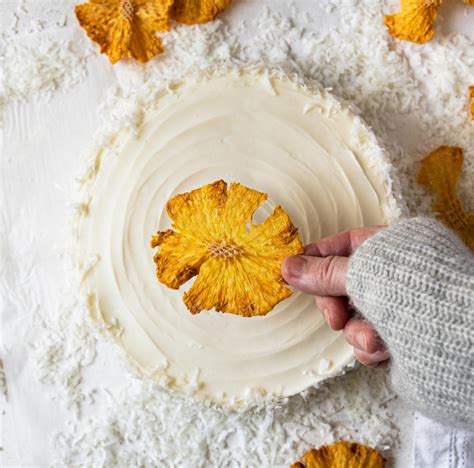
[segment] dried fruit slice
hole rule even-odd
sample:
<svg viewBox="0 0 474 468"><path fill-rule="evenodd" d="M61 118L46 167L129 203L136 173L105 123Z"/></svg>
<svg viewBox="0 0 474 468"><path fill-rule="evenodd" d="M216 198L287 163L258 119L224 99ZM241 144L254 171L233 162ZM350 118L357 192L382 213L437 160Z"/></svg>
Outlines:
<svg viewBox="0 0 474 468"><path fill-rule="evenodd" d="M393 14L384 16L385 23L388 28L391 35L397 38L421 44L431 39L435 32L433 24L437 15L437 11L441 3L441 0L401 0L401 5L400 12Z"/></svg>
<svg viewBox="0 0 474 468"><path fill-rule="evenodd" d="M463 153L462 148L446 146L441 146L421 160L421 169L418 178L418 182L422 185L428 187L433 193L435 197L432 206L433 212L437 213L437 217L455 231L470 248L474 250L474 213L466 213L456 193L456 189L460 176L463 163Z"/></svg>
<svg viewBox="0 0 474 468"><path fill-rule="evenodd" d="M269 217L260 224L253 224L251 220L256 209L267 199L267 195L236 183L227 184L221 180L196 190L173 197L167 204L167 211L173 223L172 230L161 231L151 238L151 247L160 247L154 258L157 276L160 282L173 289L177 289L194 276L198 276L192 287L183 295L183 300L189 310L194 314L214 308L219 311L246 316L265 315L278 303L291 295L292 291L282 281L280 266L286 256L303 253L303 248L297 230L284 210L278 205Z"/></svg>
<svg viewBox="0 0 474 468"><path fill-rule="evenodd" d="M391 35L397 38L421 44L431 39L435 32L433 24L436 18L438 9L443 0L401 0L401 12L385 16L384 21L388 28ZM465 3L474 6L474 0L464 0Z"/></svg>
<svg viewBox="0 0 474 468"><path fill-rule="evenodd" d="M123 58L132 58L144 63L163 51L161 41L153 32L169 31L170 27L169 20L169 15L173 0L90 0L89 2L76 5L75 10L76 16L80 24L85 30L90 39L99 44L101 53L107 54L112 64Z"/></svg>
<svg viewBox="0 0 474 468"><path fill-rule="evenodd" d="M175 0L171 14L172 18L181 23L188 24L194 24L206 22L212 20L230 4L233 0Z"/></svg>
<svg viewBox="0 0 474 468"><path fill-rule="evenodd" d="M312 449L303 457L304 463L298 462L292 465L291 468L383 468L384 462L382 457L375 449L354 443L341 441L330 445L323 446L318 449Z"/></svg>

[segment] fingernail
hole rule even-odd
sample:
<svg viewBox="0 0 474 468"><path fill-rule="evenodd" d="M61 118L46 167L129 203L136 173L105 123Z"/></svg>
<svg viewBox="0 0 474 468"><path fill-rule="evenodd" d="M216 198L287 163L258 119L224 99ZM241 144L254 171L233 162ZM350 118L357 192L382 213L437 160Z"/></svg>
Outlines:
<svg viewBox="0 0 474 468"><path fill-rule="evenodd" d="M367 351L368 347L367 342L367 337L365 333L364 332L360 332L356 334L354 338L358 349L365 351Z"/></svg>
<svg viewBox="0 0 474 468"><path fill-rule="evenodd" d="M327 323L331 326L331 324L329 318L329 309L325 308L322 311L323 316L324 316Z"/></svg>
<svg viewBox="0 0 474 468"><path fill-rule="evenodd" d="M287 271L292 277L299 278L303 274L305 269L306 259L303 257L297 255L291 256L287 258L285 262L285 266Z"/></svg>

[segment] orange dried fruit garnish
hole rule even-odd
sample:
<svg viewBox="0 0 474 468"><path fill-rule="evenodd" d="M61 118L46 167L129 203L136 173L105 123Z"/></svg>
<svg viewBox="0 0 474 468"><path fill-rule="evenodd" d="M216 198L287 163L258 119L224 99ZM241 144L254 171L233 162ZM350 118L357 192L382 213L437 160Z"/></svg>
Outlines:
<svg viewBox="0 0 474 468"><path fill-rule="evenodd" d="M181 23L192 24L200 23L214 19L232 0L89 0L88 2L76 5L75 10L77 19L91 40L99 44L101 53L107 54L112 64L123 58L132 58L140 62L144 63L163 51L161 40L154 33L169 31L171 18Z"/></svg>
<svg viewBox="0 0 474 468"><path fill-rule="evenodd" d="M318 449L312 449L303 457L304 463L298 462L292 465L291 468L384 468L384 459L375 449L355 443L341 441L330 445L323 446Z"/></svg>
<svg viewBox="0 0 474 468"><path fill-rule="evenodd" d="M457 232L461 239L472 249L474 249L474 213L466 213L456 193L457 186L460 176L463 163L463 153L462 148L446 146L440 146L421 161L421 167L418 178L418 182L432 191L435 197L432 206L432 210L437 214L437 218L443 222L452 229Z"/></svg>
<svg viewBox="0 0 474 468"><path fill-rule="evenodd" d="M80 24L85 30L90 39L99 44L101 53L107 54L112 64L123 58L132 58L144 63L163 51L161 41L153 32L169 31L170 27L169 16L173 0L90 0L89 2L76 5L75 10L76 16Z"/></svg>
<svg viewBox="0 0 474 468"><path fill-rule="evenodd" d="M391 35L396 38L409 41L420 44L430 40L434 35L435 31L434 24L437 14L438 9L443 0L400 0L400 12L393 14L384 16L385 23L388 28ZM465 3L474 6L474 0L464 0Z"/></svg>
<svg viewBox="0 0 474 468"><path fill-rule="evenodd" d="M435 32L433 23L437 15L437 10L441 4L441 0L401 0L400 11L401 12L384 16L385 23L388 28L391 35L397 38L421 44L431 39Z"/></svg>
<svg viewBox="0 0 474 468"><path fill-rule="evenodd" d="M278 205L266 220L259 224L253 224L251 220L255 211L267 198L267 194L246 187L238 183L231 183L228 189L224 181L220 180L187 193L177 195L168 201L167 211L172 221L172 230L160 231L150 240L152 248L159 247L159 251L155 254L156 274L160 282L171 288L176 289L193 277L198 275L193 285L183 296L184 303L193 314L214 308L220 311L248 317L267 314L275 305L293 293L283 282L281 272L281 262L286 256L303 253L303 248L297 230L286 212Z"/></svg>
<svg viewBox="0 0 474 468"><path fill-rule="evenodd" d="M194 24L206 22L212 20L230 4L233 0L175 0L171 14L173 19L181 23L188 24Z"/></svg>

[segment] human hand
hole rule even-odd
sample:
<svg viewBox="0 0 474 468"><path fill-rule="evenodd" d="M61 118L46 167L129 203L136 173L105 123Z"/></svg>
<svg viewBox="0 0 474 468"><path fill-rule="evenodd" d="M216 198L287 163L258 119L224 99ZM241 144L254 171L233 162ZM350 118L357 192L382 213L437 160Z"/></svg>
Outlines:
<svg viewBox="0 0 474 468"><path fill-rule="evenodd" d="M354 315L349 306L346 288L346 277L350 254L364 241L378 231L382 227L371 227L351 230L318 241L305 247L305 254L287 257L282 263L282 274L287 283L304 292L315 296L316 304L323 314L330 327L335 330L343 330L347 342L354 347L355 357L363 364L370 367L384 367L388 365L389 355L385 349L384 344L371 324L361 318Z"/></svg>

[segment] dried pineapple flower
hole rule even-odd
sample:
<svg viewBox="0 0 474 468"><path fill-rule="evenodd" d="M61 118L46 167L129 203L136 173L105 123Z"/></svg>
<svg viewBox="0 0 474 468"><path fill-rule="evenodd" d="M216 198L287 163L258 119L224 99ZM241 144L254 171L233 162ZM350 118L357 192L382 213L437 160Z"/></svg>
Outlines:
<svg viewBox="0 0 474 468"><path fill-rule="evenodd" d="M388 28L391 35L397 38L421 44L429 40L434 36L435 30L433 24L436 18L438 9L443 0L401 0L401 12L384 16L385 23ZM474 0L464 0L465 3L474 6Z"/></svg>
<svg viewBox="0 0 474 468"><path fill-rule="evenodd" d="M330 445L323 446L318 449L312 449L303 457L304 463L298 462L292 465L291 468L384 468L384 461L381 455L375 449L354 443L341 441Z"/></svg>
<svg viewBox="0 0 474 468"><path fill-rule="evenodd" d="M470 107L471 119L474 120L474 85L469 87L470 99Z"/></svg>
<svg viewBox="0 0 474 468"><path fill-rule="evenodd" d="M297 230L284 210L278 205L266 220L256 225L251 222L253 212L267 199L267 195L233 182L227 190L227 183L221 180L189 192L177 195L168 201L167 209L174 230L159 231L151 240L152 249L159 246L159 251L154 255L158 280L170 288L177 289L194 276L198 275L193 285L183 296L184 303L193 314L214 308L219 311L246 316L265 315L278 303L293 293L283 282L279 265L286 256L303 253L303 249Z"/></svg>
<svg viewBox="0 0 474 468"><path fill-rule="evenodd" d="M418 182L422 185L428 187L434 194L434 200L432 206L433 212L437 213L437 217L453 230L457 232L461 239L472 249L474 249L474 213L466 213L459 199L456 194L456 189L460 176L463 163L463 153L462 148L446 146L441 146L421 160L421 169L418 178Z"/></svg>
<svg viewBox="0 0 474 468"><path fill-rule="evenodd" d="M385 23L388 28L391 35L397 38L421 44L431 39L435 32L433 24L437 15L437 11L441 3L441 0L401 0L401 12L384 16Z"/></svg>
<svg viewBox="0 0 474 468"><path fill-rule="evenodd" d="M233 0L175 0L171 13L172 18L181 23L190 24L194 24L206 22L212 20L230 4Z"/></svg>
<svg viewBox="0 0 474 468"><path fill-rule="evenodd" d="M169 31L169 13L174 0L90 0L89 2L76 5L75 10L76 16L80 24L85 30L90 39L99 44L101 53L107 54L112 64L123 58L133 58L144 63L163 51L161 41L153 32Z"/></svg>

